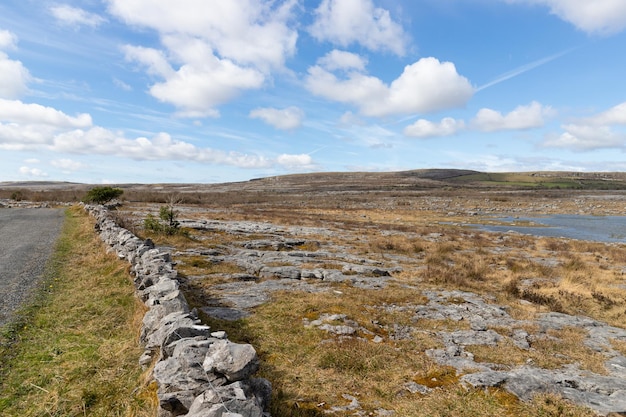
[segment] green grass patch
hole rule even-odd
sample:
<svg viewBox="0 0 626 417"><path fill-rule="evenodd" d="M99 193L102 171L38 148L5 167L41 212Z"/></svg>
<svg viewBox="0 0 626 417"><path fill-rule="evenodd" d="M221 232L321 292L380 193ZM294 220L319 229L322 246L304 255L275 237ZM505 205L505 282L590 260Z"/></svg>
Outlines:
<svg viewBox="0 0 626 417"><path fill-rule="evenodd" d="M155 415L156 407L155 391L138 364L138 359L142 351L137 342L141 320L145 311L143 305L134 295L134 289L127 271L128 265L112 254L107 254L103 244L93 232L93 221L78 207L67 209L65 224L54 253L47 266L43 282L36 295L18 314L20 319L4 328L0 337L0 416L121 416L146 417Z"/></svg>

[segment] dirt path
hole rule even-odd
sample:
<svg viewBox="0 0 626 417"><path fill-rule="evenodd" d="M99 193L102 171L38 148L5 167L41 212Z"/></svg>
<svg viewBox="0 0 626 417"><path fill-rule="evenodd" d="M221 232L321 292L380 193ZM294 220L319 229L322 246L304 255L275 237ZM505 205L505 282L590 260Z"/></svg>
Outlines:
<svg viewBox="0 0 626 417"><path fill-rule="evenodd" d="M0 326L7 324L11 318L12 314L28 296L41 277L47 260L52 252L54 244L58 237L64 220L63 209L1 209L0 215Z"/></svg>

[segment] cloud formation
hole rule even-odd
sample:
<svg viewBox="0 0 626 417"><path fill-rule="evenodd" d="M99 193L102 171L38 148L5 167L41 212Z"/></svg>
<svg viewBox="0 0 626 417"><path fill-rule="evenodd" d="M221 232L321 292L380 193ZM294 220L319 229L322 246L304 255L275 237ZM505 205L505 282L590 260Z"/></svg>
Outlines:
<svg viewBox="0 0 626 417"><path fill-rule="evenodd" d="M141 63L150 74L161 79L150 86L150 94L161 101L172 104L180 110L179 115L190 117L219 116L218 106L231 100L244 90L260 88L267 80L272 70L283 69L285 60L294 54L296 49L297 31L291 27L292 10L297 4L296 0L276 1L232 0L225 2L208 2L201 0L183 0L176 2L161 0L109 0L109 11L129 24L144 27L155 31L159 34L163 48L159 50L130 44L124 47L127 60Z"/></svg>
<svg viewBox="0 0 626 417"><path fill-rule="evenodd" d="M344 71L357 71L361 72L366 70L367 60L355 53L344 51L334 49L318 60L318 65L329 71L343 70Z"/></svg>
<svg viewBox="0 0 626 417"><path fill-rule="evenodd" d="M48 176L48 174L40 169L38 168L34 168L26 166L23 166L19 168L19 172L20 174L28 177L43 178Z"/></svg>
<svg viewBox="0 0 626 417"><path fill-rule="evenodd" d="M465 122L462 120L457 120L447 116L437 123L429 121L425 119L420 119L405 128L403 132L406 136L421 138L441 137L454 135L459 131L465 129Z"/></svg>
<svg viewBox="0 0 626 417"><path fill-rule="evenodd" d="M84 26L92 27L93 28L98 26L107 20L96 14L88 12L82 9L68 5L57 5L49 8L49 10L53 17L62 25L77 28Z"/></svg>
<svg viewBox="0 0 626 417"><path fill-rule="evenodd" d="M373 51L388 51L404 57L409 39L401 25L393 20L388 10L381 8L375 7L372 0L323 0L315 12L315 20L309 29L310 34L319 41L327 41L343 47L347 47L353 44L358 44Z"/></svg>
<svg viewBox="0 0 626 417"><path fill-rule="evenodd" d="M360 71L350 71L341 78L328 66L328 55L318 61L317 65L309 68L305 83L307 89L312 93L330 100L351 104L357 107L363 115L378 117L398 114L427 113L462 106L472 97L474 89L466 78L457 73L455 65L450 62L441 62L435 58L425 58L405 67L403 73L388 85L378 78L366 74Z"/></svg>
<svg viewBox="0 0 626 417"><path fill-rule="evenodd" d="M403 132L405 136L421 138L441 137L453 135L467 129L484 132L491 132L507 130L524 130L536 128L544 126L548 118L554 116L556 112L550 106L544 106L537 102L533 101L528 105L520 105L510 112L504 115L500 112L489 108L481 108L468 126L464 120L459 120L449 117L444 118L439 122L434 122L424 119L420 119L405 128Z"/></svg>
<svg viewBox="0 0 626 417"><path fill-rule="evenodd" d="M12 32L0 29L0 98L12 99L20 96L27 91L27 85L32 79L30 73L20 61L10 59L8 55L2 51L17 49L18 38Z"/></svg>
<svg viewBox="0 0 626 417"><path fill-rule="evenodd" d="M241 168L269 168L274 166L293 167L300 162L308 167L313 163L309 155L292 155L284 154L272 159L264 156L222 151L209 148L198 147L190 143L172 138L168 133L160 132L151 137L126 138L124 133L93 125L91 116L87 114L80 114L76 116L70 116L56 109L35 104L25 104L20 101L0 99L0 149L20 151L37 150L47 150L55 152L79 155L107 155L138 160L174 160L235 166ZM62 159L55 166L67 169L76 168L75 164ZM24 171L30 175L34 175L34 171Z"/></svg>
<svg viewBox="0 0 626 417"><path fill-rule="evenodd" d="M0 30L0 50L3 50L16 49L17 45L17 36L11 32L7 30Z"/></svg>
<svg viewBox="0 0 626 417"><path fill-rule="evenodd" d="M620 32L626 28L626 3L622 0L596 0L592 1L578 0L505 0L510 3L522 3L543 5L548 7L551 13L572 24L581 30L591 34L611 35Z"/></svg>
<svg viewBox="0 0 626 417"><path fill-rule="evenodd" d="M590 150L611 148L626 149L626 102L623 102L605 111L593 116L579 119L572 123L561 125L564 132L559 135L551 135L547 137L543 144L544 147L560 148L578 151L590 151Z"/></svg>
<svg viewBox="0 0 626 417"><path fill-rule="evenodd" d="M555 112L548 106L544 106L534 100L530 105L516 107L513 111L505 115L498 111L486 108L480 109L475 117L472 121L472 125L478 130L485 132L491 132L503 130L522 130L540 127L544 125L546 118L552 116Z"/></svg>
<svg viewBox="0 0 626 417"><path fill-rule="evenodd" d="M261 88L265 79L264 75L257 70L239 66L227 59L221 59L212 54L208 46L201 41L191 39L187 43L181 38L168 37L168 42L173 48L175 44L180 44L182 49L176 54L193 56L190 61L181 56L184 62L188 62L176 70L170 66L168 60L162 52L154 49L127 45L124 49L127 60L137 62L143 65L149 73L163 79L163 81L154 83L149 90L151 95L160 101L172 104L179 109L178 115L184 117L215 117L219 116L218 106L227 102L238 96L242 90Z"/></svg>
<svg viewBox="0 0 626 417"><path fill-rule="evenodd" d="M253 110L249 113L249 117L263 120L266 123L280 130L292 130L301 126L304 113L301 109L292 106L283 109L269 108L258 108Z"/></svg>

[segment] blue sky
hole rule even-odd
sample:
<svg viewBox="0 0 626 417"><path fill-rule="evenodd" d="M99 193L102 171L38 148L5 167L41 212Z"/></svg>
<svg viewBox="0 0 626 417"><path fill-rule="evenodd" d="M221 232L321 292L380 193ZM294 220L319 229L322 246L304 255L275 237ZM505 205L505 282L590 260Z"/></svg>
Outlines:
<svg viewBox="0 0 626 417"><path fill-rule="evenodd" d="M598 171L626 171L626 1L622 0L211 0L3 0L0 4L0 181L51 180L97 183L227 182L284 174L323 171L390 171L428 168L461 168L495 172L551 170Z"/></svg>

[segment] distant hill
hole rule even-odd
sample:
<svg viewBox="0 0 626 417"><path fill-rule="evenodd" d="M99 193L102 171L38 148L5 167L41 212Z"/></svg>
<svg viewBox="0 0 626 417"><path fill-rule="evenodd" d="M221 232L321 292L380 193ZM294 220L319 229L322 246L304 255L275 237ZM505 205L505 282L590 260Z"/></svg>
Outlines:
<svg viewBox="0 0 626 417"><path fill-rule="evenodd" d="M626 190L626 172L567 172L553 171L494 173L455 169L420 169L415 170L392 172L326 172L284 175L253 179L248 181L213 184L109 184L125 190L125 196L138 193L160 195L178 193L184 194L221 193L302 193L313 192L340 193L386 191L439 190L448 191L473 189L503 191L530 190ZM23 193L25 199L32 198L39 200L78 201L94 185L65 182L38 182L0 182L0 198L7 198L18 190Z"/></svg>

